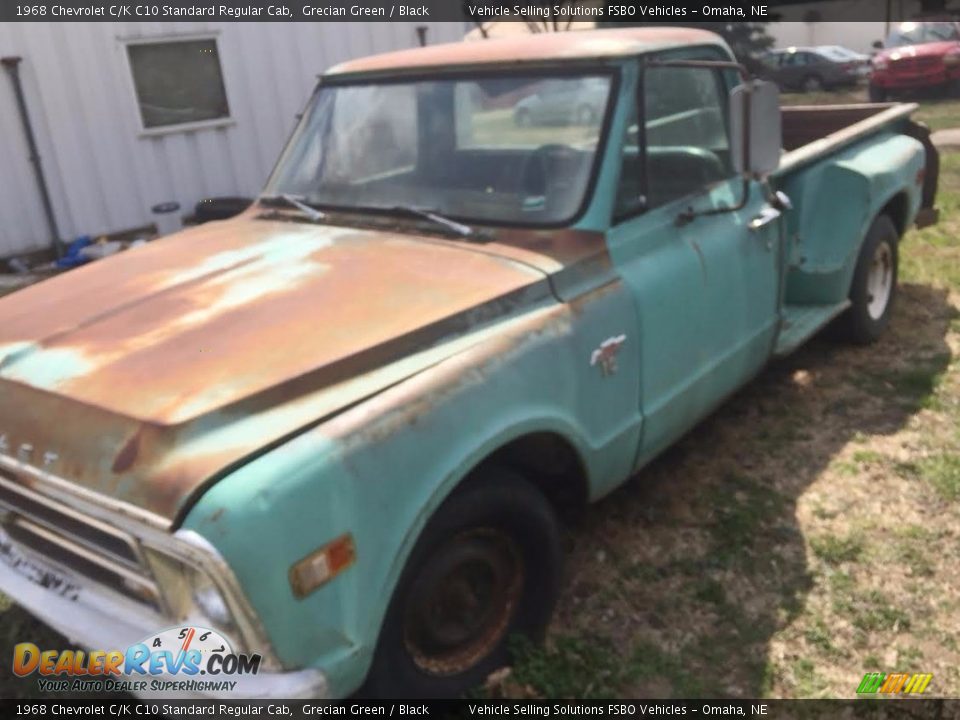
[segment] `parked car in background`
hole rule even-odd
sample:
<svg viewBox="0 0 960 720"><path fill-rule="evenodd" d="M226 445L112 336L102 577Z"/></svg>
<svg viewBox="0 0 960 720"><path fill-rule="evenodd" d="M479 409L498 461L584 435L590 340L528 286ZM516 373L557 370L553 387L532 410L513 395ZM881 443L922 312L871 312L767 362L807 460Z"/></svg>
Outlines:
<svg viewBox="0 0 960 720"><path fill-rule="evenodd" d="M873 57L869 93L870 101L883 102L897 95L912 91L934 89L953 92L960 89L960 22L907 22L899 25L882 44L882 49Z"/></svg>
<svg viewBox="0 0 960 720"><path fill-rule="evenodd" d="M869 74L869 57L840 46L817 46L815 47L793 47L771 51L762 60L768 70L766 74L769 79L775 81L781 88L809 92L843 86L854 86Z"/></svg>
<svg viewBox="0 0 960 720"><path fill-rule="evenodd" d="M607 95L607 88L601 83L588 81L585 83L563 79L551 79L543 82L537 92L526 97L516 104L513 115L515 123L519 126L540 125L591 125L599 121L602 116Z"/></svg>

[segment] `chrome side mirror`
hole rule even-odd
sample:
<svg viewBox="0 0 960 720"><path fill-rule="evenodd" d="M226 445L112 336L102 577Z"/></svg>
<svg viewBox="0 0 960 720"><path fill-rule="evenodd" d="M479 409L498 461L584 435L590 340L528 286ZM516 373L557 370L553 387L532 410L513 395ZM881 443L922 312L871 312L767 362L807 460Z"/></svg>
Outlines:
<svg viewBox="0 0 960 720"><path fill-rule="evenodd" d="M730 92L729 103L732 161L737 172L751 177L764 177L776 170L779 165L782 148L782 126L778 86L772 82L753 80L736 86Z"/></svg>

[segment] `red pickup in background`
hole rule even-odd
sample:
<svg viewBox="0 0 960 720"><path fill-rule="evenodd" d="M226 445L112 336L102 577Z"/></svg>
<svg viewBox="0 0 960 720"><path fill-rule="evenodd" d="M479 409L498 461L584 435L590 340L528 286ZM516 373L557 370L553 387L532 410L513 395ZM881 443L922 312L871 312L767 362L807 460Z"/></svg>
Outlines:
<svg viewBox="0 0 960 720"><path fill-rule="evenodd" d="M873 58L869 90L870 101L883 102L910 91L929 89L952 93L960 91L960 22L906 22L898 26L882 44L882 48Z"/></svg>

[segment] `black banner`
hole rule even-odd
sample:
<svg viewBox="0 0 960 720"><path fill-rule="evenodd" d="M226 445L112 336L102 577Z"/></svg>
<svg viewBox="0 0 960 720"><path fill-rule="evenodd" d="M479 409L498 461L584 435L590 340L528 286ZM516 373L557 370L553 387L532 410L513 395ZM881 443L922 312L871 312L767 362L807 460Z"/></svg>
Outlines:
<svg viewBox="0 0 960 720"><path fill-rule="evenodd" d="M854 700L536 700L517 700L370 701L350 700L337 702L292 700L255 701L111 700L1 700L0 710L5 718L88 717L120 717L139 718L154 717L279 718L389 717L404 720L412 718L560 718L735 717L768 718L775 720L853 718L868 720L882 720L898 718L941 719L960 717L960 700L859 699Z"/></svg>
<svg viewBox="0 0 960 720"><path fill-rule="evenodd" d="M32 21L141 21L145 22L246 21L355 21L398 22L457 21L466 23L496 21L560 23L590 21L600 25L649 22L743 22L796 21L801 22L898 21L923 17L927 6L917 0L899 0L895 3L842 0L824 0L799 4L800 0L770 0L766 2L747 0L664 0L660 2L637 2L629 0L228 0L3 0L0 4L0 22ZM945 0L937 5L937 18L960 17L960 0Z"/></svg>

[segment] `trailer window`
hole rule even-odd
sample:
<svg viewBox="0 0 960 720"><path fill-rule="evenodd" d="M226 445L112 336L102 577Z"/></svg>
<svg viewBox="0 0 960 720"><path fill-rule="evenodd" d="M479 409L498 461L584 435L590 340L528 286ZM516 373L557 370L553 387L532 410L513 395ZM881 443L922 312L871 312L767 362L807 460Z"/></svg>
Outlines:
<svg viewBox="0 0 960 720"><path fill-rule="evenodd" d="M139 113L144 130L166 128L227 119L230 114L222 74L216 38L195 39L191 38L183 40L132 42L126 45Z"/></svg>

